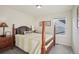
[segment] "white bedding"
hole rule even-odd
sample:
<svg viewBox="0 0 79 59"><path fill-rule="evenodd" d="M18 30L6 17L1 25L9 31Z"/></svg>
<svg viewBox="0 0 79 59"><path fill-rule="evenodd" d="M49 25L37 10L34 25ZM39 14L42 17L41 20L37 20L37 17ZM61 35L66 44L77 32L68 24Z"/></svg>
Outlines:
<svg viewBox="0 0 79 59"><path fill-rule="evenodd" d="M19 34L15 35L16 41L16 46L17 46L26 52L33 53L40 53L41 47L41 41L42 37L41 34L37 33L27 33L29 34L21 35ZM50 34L46 34L46 43L51 37L52 39L52 35ZM47 45L46 47L48 47Z"/></svg>

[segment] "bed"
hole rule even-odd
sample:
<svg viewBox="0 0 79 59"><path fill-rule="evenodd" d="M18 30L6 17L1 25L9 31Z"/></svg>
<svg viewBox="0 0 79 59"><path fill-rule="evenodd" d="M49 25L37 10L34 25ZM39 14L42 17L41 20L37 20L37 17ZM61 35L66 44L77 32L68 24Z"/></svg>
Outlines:
<svg viewBox="0 0 79 59"><path fill-rule="evenodd" d="M15 32L14 37L15 35L15 45L24 51L29 53L32 54L41 54L39 53L45 54L43 53L48 53L51 48L51 47L55 46L55 34L54 36L50 34L43 34L45 33L44 30L45 29L44 26L45 26L44 23L43 21L42 33L39 33L33 32L30 30L32 29L26 26L21 26L15 29L16 30L12 32ZM23 32L26 31L26 33Z"/></svg>

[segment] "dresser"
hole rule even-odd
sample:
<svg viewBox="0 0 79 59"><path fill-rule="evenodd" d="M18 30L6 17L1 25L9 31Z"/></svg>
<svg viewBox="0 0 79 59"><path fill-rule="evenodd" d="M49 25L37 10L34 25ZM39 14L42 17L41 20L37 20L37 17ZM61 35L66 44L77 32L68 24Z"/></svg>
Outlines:
<svg viewBox="0 0 79 59"><path fill-rule="evenodd" d="M9 36L3 36L5 37L0 36L0 51L7 50L5 49L13 48L13 39L11 35L7 35Z"/></svg>

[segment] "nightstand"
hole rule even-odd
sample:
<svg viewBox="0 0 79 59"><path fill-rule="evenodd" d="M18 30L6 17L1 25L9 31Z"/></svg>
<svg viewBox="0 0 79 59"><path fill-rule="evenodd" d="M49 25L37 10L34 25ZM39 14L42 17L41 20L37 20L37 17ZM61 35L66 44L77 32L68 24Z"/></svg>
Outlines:
<svg viewBox="0 0 79 59"><path fill-rule="evenodd" d="M9 48L13 48L13 39L11 35L7 35L9 36L0 37L0 51L1 51L5 50Z"/></svg>

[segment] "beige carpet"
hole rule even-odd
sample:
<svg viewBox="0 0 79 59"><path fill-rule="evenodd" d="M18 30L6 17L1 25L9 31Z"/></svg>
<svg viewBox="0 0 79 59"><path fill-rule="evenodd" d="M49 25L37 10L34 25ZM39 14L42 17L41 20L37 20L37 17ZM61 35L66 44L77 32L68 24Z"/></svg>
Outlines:
<svg viewBox="0 0 79 59"><path fill-rule="evenodd" d="M71 47L70 46L60 45L62 44L57 44L54 48L53 46L49 53L50 54L74 54L74 53ZM12 48L14 49L10 49L6 51L0 53L1 54L27 54L27 53L16 47Z"/></svg>
<svg viewBox="0 0 79 59"><path fill-rule="evenodd" d="M16 47L13 47L13 49L5 50L7 51L0 52L0 54L28 54L28 53L23 51L20 49Z"/></svg>
<svg viewBox="0 0 79 59"><path fill-rule="evenodd" d="M72 51L72 47L64 45L58 44L54 47L53 46L49 53L50 54L74 54L73 49Z"/></svg>

